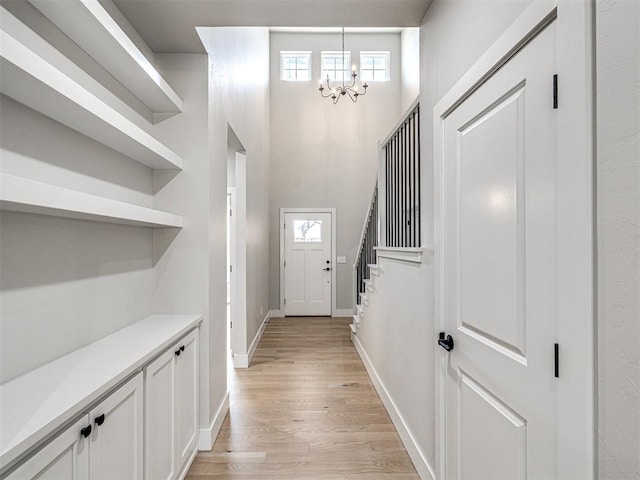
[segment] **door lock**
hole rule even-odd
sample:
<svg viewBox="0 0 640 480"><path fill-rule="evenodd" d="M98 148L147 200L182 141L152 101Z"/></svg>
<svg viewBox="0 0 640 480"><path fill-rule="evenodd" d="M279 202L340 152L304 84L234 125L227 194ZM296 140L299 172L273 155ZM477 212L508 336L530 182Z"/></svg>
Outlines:
<svg viewBox="0 0 640 480"><path fill-rule="evenodd" d="M452 336L451 335L447 335L445 339L445 333L440 331L439 336L438 343L441 347L447 351L449 351L453 350L454 346L454 341Z"/></svg>

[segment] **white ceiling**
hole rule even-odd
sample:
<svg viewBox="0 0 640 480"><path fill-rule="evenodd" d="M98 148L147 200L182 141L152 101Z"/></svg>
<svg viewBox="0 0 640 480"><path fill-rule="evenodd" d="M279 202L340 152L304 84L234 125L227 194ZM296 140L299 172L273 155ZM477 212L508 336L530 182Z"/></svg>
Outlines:
<svg viewBox="0 0 640 480"><path fill-rule="evenodd" d="M115 0L113 1L154 52L192 53L205 51L194 27L221 26L309 27L334 27L338 26L359 27L414 27L419 25L426 12L431 0Z"/></svg>

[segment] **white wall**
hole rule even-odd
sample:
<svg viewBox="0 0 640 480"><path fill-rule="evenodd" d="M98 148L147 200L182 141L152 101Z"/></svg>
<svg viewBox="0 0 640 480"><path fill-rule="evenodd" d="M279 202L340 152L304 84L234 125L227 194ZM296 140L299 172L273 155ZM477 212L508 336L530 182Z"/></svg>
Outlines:
<svg viewBox="0 0 640 480"><path fill-rule="evenodd" d="M246 150L246 230L247 234L246 257L246 289L247 293L246 306L246 349L250 346L268 312L268 216L269 194L268 182L269 160L269 80L268 73L269 51L269 34L267 28L221 27L217 28L200 28L199 33L209 54L209 138L212 167L210 174L211 188L210 248L221 255L210 264L211 290L211 313L217 317L224 318L226 314L226 231L227 143L228 126L229 124ZM217 352L216 356L209 360L220 376L224 374L225 352ZM214 334L222 338L225 332L220 328Z"/></svg>
<svg viewBox="0 0 640 480"><path fill-rule="evenodd" d="M400 111L404 113L418 96L420 89L420 29L416 27L408 27L402 29L401 36L401 90Z"/></svg>
<svg viewBox="0 0 640 480"><path fill-rule="evenodd" d="M208 71L207 56L202 54L156 55L157 67L183 101L183 113L154 126L152 133L184 158L184 169L176 175L172 172L156 172L154 178L155 208L178 213L184 217L185 227L178 233L173 230L156 230L153 234L154 260L153 285L154 313L199 313L205 316L200 332L200 429L207 429L226 392L226 375L223 371L226 347L226 316L209 308L212 297L224 307L226 300L223 287L221 295L213 289L208 264L212 261L218 261L220 271L224 275L226 260L224 247L218 250L209 245L209 214L216 206L209 203L210 187L208 179L212 167L209 152L207 123L208 115ZM217 356L222 357L222 367L210 360Z"/></svg>
<svg viewBox="0 0 640 480"><path fill-rule="evenodd" d="M598 389L599 420L598 424L599 474L600 479L640 479L640 473L640 79L640 2L633 0L597 0L596 5L597 124L598 272Z"/></svg>
<svg viewBox="0 0 640 480"><path fill-rule="evenodd" d="M337 309L352 309L352 266L355 261L364 219L373 191L377 166L377 142L388 134L400 115L400 34L346 34L345 49L351 51L352 63L358 65L360 50L387 50L391 52L391 82L370 82L369 92L355 104L343 97L336 106L328 99L323 99L318 91L320 74L320 50L341 50L340 34L271 33L271 156L270 183L271 187L270 222L270 304L272 309L280 309L279 275L280 269L279 246L279 208L284 207L302 208L331 207L337 208L337 255L347 256L346 264L337 265ZM280 52L288 50L312 51L313 70L311 82L286 82L280 80Z"/></svg>

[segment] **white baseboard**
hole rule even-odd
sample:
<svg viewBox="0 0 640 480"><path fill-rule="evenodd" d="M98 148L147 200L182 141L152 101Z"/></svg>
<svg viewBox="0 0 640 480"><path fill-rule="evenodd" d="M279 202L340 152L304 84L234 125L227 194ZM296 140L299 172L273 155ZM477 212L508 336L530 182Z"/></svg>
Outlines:
<svg viewBox="0 0 640 480"><path fill-rule="evenodd" d="M239 368L248 368L249 364L249 358L248 354L234 354L233 357L233 364L234 368L238 369Z"/></svg>
<svg viewBox="0 0 640 480"><path fill-rule="evenodd" d="M254 338L247 354L246 355L240 354L235 354L233 357L234 368L248 368L266 327L271 317L271 311L269 311L265 317L259 329Z"/></svg>
<svg viewBox="0 0 640 480"><path fill-rule="evenodd" d="M198 446L198 450L203 451L210 451L214 444L229 408L229 392L227 392L213 418L211 425L207 428L201 428L199 431Z"/></svg>
<svg viewBox="0 0 640 480"><path fill-rule="evenodd" d="M420 450L414 438L376 371L374 367L356 335L352 335L351 337L355 347L368 373L370 378L388 413L421 479L426 480L435 480L435 471Z"/></svg>
<svg viewBox="0 0 640 480"><path fill-rule="evenodd" d="M270 318L280 318L284 317L284 312L281 310L270 310L269 314L270 316Z"/></svg>
<svg viewBox="0 0 640 480"><path fill-rule="evenodd" d="M337 309L333 312L332 317L351 317L353 314L353 309Z"/></svg>

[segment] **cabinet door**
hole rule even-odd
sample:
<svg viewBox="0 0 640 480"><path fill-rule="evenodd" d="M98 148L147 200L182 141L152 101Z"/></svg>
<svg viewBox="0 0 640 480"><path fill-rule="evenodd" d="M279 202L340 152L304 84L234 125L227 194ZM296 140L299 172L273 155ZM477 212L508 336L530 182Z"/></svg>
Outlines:
<svg viewBox="0 0 640 480"><path fill-rule="evenodd" d="M90 480L130 480L143 478L143 373L139 374L113 393L102 403L90 412L90 418L93 429L90 448Z"/></svg>
<svg viewBox="0 0 640 480"><path fill-rule="evenodd" d="M197 364L198 360L197 337L197 329L182 339L178 345L181 352L177 357L176 368L177 421L176 425L177 433L178 465L180 469L190 457L196 447L197 427L197 389L198 373Z"/></svg>
<svg viewBox="0 0 640 480"><path fill-rule="evenodd" d="M82 436L81 430L89 425L89 418L85 416L58 436L5 478L8 480L29 480L33 479L44 480L87 480L89 476L89 439Z"/></svg>
<svg viewBox="0 0 640 480"><path fill-rule="evenodd" d="M177 347L166 352L145 368L145 478L149 480L169 480L174 478L176 471L176 450L175 446L176 430L176 386L175 382L177 357Z"/></svg>

